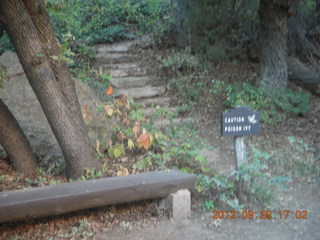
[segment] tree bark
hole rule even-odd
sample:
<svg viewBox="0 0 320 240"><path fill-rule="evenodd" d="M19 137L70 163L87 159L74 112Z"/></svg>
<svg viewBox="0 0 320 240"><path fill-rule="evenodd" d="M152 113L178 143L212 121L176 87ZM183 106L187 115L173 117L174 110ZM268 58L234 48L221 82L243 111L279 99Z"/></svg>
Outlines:
<svg viewBox="0 0 320 240"><path fill-rule="evenodd" d="M317 24L320 25L320 0L316 0L316 5L317 19Z"/></svg>
<svg viewBox="0 0 320 240"><path fill-rule="evenodd" d="M36 167L36 162L34 154L29 142L26 137L15 118L7 107L0 98L0 143L4 148L11 162L14 169L20 173L27 175L31 174L35 171Z"/></svg>
<svg viewBox="0 0 320 240"><path fill-rule="evenodd" d="M1 6L0 12L1 20L5 24L5 29L9 36L16 50L23 68L34 91L39 101L64 155L66 162L66 172L68 177L74 179L78 178L83 174L84 168L99 168L98 162L94 156L94 150L90 142L84 122L82 118L81 111L76 92L74 83L67 66L65 62L60 60L53 60L61 55L59 46L52 29L50 19L44 7L42 0L0 0Z"/></svg>
<svg viewBox="0 0 320 240"><path fill-rule="evenodd" d="M288 30L287 26L288 10L293 1L294 0L261 0L259 8L260 22L260 32L261 30L260 39L260 73L258 85L272 89L277 88L283 89L287 87L288 77L287 54L287 36Z"/></svg>

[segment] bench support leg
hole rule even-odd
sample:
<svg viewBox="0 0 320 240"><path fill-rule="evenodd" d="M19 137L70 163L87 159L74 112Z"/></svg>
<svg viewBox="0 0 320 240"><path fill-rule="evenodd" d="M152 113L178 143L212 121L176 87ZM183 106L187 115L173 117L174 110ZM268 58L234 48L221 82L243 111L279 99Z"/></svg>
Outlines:
<svg viewBox="0 0 320 240"><path fill-rule="evenodd" d="M189 191L190 190L182 189L184 190L179 190L175 193L171 193L167 198L162 199L159 203L159 209L167 209L171 211L172 217L174 221L177 221L185 219L190 216L191 206L191 195Z"/></svg>

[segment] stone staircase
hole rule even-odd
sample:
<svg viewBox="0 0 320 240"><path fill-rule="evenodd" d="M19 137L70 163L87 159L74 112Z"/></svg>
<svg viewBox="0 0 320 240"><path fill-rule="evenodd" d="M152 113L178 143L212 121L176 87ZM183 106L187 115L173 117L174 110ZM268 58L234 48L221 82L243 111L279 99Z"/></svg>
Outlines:
<svg viewBox="0 0 320 240"><path fill-rule="evenodd" d="M131 41L125 41L113 44L104 44L96 45L96 55L93 67L103 73L110 75L112 78L110 81L111 85L115 88L115 97L125 95L133 99L144 107L143 112L145 116L149 117L156 113L155 106L160 106L169 112L173 112L177 109L172 106L173 101L171 97L166 94L166 87L165 83L161 83L159 73L161 70L161 66L154 61L151 64L150 56L143 54L144 50L150 48L153 44L152 40L146 36L137 40ZM156 122L156 126L160 127L164 127L172 123L177 124L183 122L190 122L191 118L177 118L172 121L168 119L161 119Z"/></svg>

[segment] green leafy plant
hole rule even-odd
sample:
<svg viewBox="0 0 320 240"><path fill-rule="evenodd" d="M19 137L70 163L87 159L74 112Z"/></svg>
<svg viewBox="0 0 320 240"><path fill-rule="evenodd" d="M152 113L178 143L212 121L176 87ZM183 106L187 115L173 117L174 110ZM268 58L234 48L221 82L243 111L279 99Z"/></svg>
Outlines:
<svg viewBox="0 0 320 240"><path fill-rule="evenodd" d="M281 187L281 189L287 189L286 183L292 180L288 175L271 175L268 164L270 161L271 155L256 148L252 147L250 151L250 155L245 162L240 168L237 173L237 180L242 179L249 188L250 197L259 200L260 203L267 205L274 201L275 199L273 195L271 186Z"/></svg>
<svg viewBox="0 0 320 240"><path fill-rule="evenodd" d="M85 240L94 238L93 237L93 232L92 232L89 230L90 226L90 224L87 219L82 219L77 225L72 227L68 233L62 234L58 234L58 238L59 237L63 239L85 239Z"/></svg>
<svg viewBox="0 0 320 240"><path fill-rule="evenodd" d="M305 114L309 109L309 104L311 95L309 93L299 92L294 92L290 90L275 90L271 91L267 89L262 87L258 87L254 86L249 83L242 83L236 82L232 84L226 85L225 89L226 99L223 103L228 107L233 108L237 106L247 106L255 110L260 111L260 120L270 124L275 124L283 121L288 113L292 114L301 115Z"/></svg>
<svg viewBox="0 0 320 240"><path fill-rule="evenodd" d="M215 205L212 200L209 200L205 201L203 205L206 210L213 210L215 207Z"/></svg>
<svg viewBox="0 0 320 240"><path fill-rule="evenodd" d="M115 0L95 0L83 1L79 0L63 1L53 1L47 0L46 4L54 23L55 29L59 36L66 32L70 31L74 35L76 39L81 39L90 45L103 42L112 42L123 39L131 39L146 32L152 32L157 36L161 36L170 29L169 0L162 1L146 0L148 1L136 0L124 0L120 2Z"/></svg>
<svg viewBox="0 0 320 240"><path fill-rule="evenodd" d="M125 152L125 150L122 144L117 144L115 145L110 148L109 147L108 153L110 157L115 158L120 158Z"/></svg>

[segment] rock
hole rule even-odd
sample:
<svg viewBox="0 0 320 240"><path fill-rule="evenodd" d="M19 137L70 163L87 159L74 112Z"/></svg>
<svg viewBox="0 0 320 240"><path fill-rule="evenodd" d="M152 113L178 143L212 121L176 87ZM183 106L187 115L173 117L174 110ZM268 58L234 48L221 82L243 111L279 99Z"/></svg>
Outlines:
<svg viewBox="0 0 320 240"><path fill-rule="evenodd" d="M136 88L145 86L151 82L152 82L151 77L147 76L144 76L140 77L130 77L112 78L110 81L111 85L112 85L117 88L122 88L126 89L131 88Z"/></svg>
<svg viewBox="0 0 320 240"><path fill-rule="evenodd" d="M53 134L41 107L26 77L20 64L16 53L8 51L0 56L0 68L3 67L6 69L6 76L3 80L4 89L0 91L0 96L16 118L30 142L36 155L42 158L50 159L51 158L62 158L62 153L58 144ZM101 146L106 146L105 142L110 139L112 128L112 124L111 120L106 119L105 114L97 111L97 108L103 104L89 87L85 84L78 80L75 80L78 97L83 113L89 114L92 119L91 121L87 121L89 136L93 146L97 145L95 140L99 139ZM102 151L105 149L99 149Z"/></svg>
<svg viewBox="0 0 320 240"><path fill-rule="evenodd" d="M136 102L144 106L148 106L152 105L157 106L157 105L162 106L166 106L170 105L171 99L170 97L156 97L154 98L140 99L139 98Z"/></svg>
<svg viewBox="0 0 320 240"><path fill-rule="evenodd" d="M97 62L107 64L111 64L128 63L134 61L134 59L132 55L124 53L111 53L99 52L96 54L95 61Z"/></svg>
<svg viewBox="0 0 320 240"><path fill-rule="evenodd" d="M150 98L154 97L159 96L165 93L166 89L164 86L155 87L151 86L143 86L145 87L135 88L123 89L119 89L116 94L116 97L123 95L136 99L146 98Z"/></svg>

